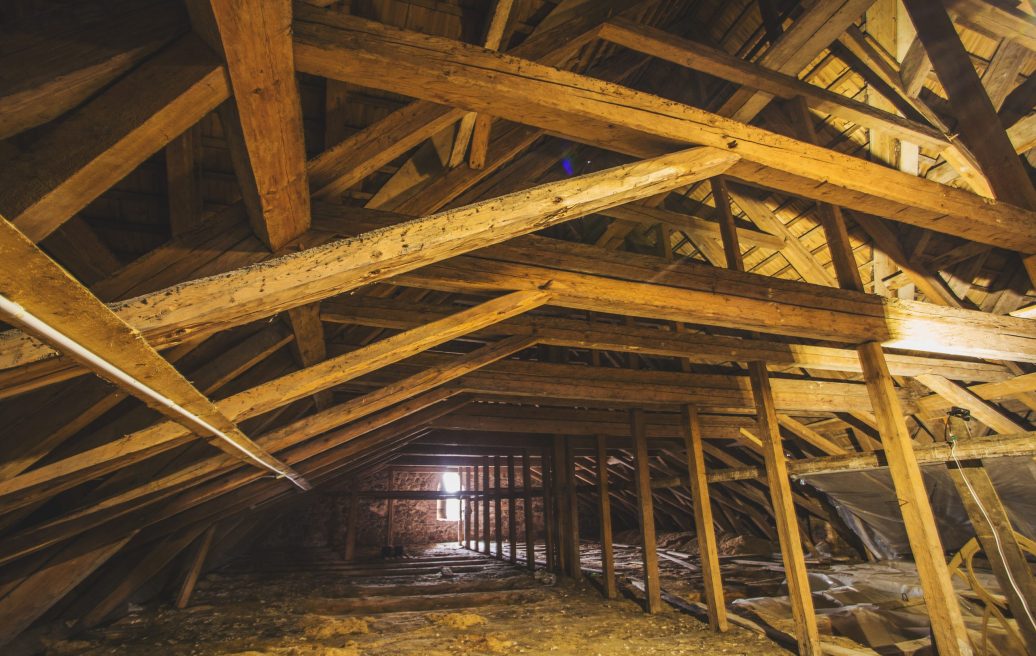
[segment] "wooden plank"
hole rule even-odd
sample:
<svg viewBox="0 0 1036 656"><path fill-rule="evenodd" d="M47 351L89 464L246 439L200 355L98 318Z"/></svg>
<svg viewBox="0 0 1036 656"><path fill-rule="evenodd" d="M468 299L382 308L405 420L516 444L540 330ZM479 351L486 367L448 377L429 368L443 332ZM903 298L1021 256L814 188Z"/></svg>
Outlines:
<svg viewBox="0 0 1036 656"><path fill-rule="evenodd" d="M0 218L0 254L6 264L3 315L8 322L22 327L174 421L238 458L290 478L299 486L308 489L308 484L289 468L245 436L237 426L130 327L42 252L9 222Z"/></svg>
<svg viewBox="0 0 1036 656"><path fill-rule="evenodd" d="M167 144L173 136L181 134L229 97L229 89L224 70L197 37L188 35L177 40L75 111L46 129L28 150L22 151L0 171L0 211L32 240L38 243Z"/></svg>
<svg viewBox="0 0 1036 656"><path fill-rule="evenodd" d="M301 105L294 72L294 59L291 35L292 7L291 0L189 0L188 7L194 27L214 51L223 55L234 96L237 121L225 121L231 112L223 113L228 142L253 230L271 250L277 250L307 230L310 222L310 199L308 188Z"/></svg>
<svg viewBox="0 0 1036 656"><path fill-rule="evenodd" d="M618 595L615 574L615 568L612 532L612 517L608 475L607 437L599 434L596 438L597 446L596 460L597 474L597 487L599 518L603 588L605 599L616 599Z"/></svg>
<svg viewBox="0 0 1036 656"><path fill-rule="evenodd" d="M215 533L217 525L213 523L197 540L197 544L191 556L190 562L173 605L178 609L184 609L189 605L190 599L197 581L203 570ZM351 524L348 529L355 533L355 528ZM350 560L351 556L345 559Z"/></svg>
<svg viewBox="0 0 1036 656"><path fill-rule="evenodd" d="M870 211L904 222L1023 252L1036 251L1036 232L1030 210L1002 203L991 204L978 196L762 130L700 110L618 86L511 57L496 55L450 40L398 30L353 17L307 15L296 23L296 57L301 71L338 79L346 79L439 102L455 103L471 111L493 111L501 118L523 122L582 141L633 154L655 153L681 143L699 143L738 153L743 159L728 172L733 177L863 211ZM448 80L434 74L446 65L452 72ZM1005 239L1005 227L1012 237Z"/></svg>
<svg viewBox="0 0 1036 656"><path fill-rule="evenodd" d="M682 422L685 432L685 452L693 506L696 538L698 542L701 566L703 574L704 598L707 607L710 627L713 631L726 632L729 627L725 605L712 510L702 448L702 433L698 412L695 406L688 405L681 408Z"/></svg>
<svg viewBox="0 0 1036 656"><path fill-rule="evenodd" d="M957 120L956 128L963 142L975 156L996 197L1019 207L1036 209L1036 191L1002 126L992 103L951 20L942 4L917 0L905 0L904 4L936 73L950 101L949 108Z"/></svg>
<svg viewBox="0 0 1036 656"><path fill-rule="evenodd" d="M633 408L630 412L631 433L634 439L634 468L638 515L640 526L643 567L643 575L645 583L645 611L653 615L662 611L662 605L655 531L654 514L646 435L643 410Z"/></svg>

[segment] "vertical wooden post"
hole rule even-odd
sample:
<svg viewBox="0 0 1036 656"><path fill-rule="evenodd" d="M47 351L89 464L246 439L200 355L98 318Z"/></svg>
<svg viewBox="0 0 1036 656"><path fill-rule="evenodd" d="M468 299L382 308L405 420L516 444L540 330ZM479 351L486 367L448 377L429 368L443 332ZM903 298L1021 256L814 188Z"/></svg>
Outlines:
<svg viewBox="0 0 1036 656"><path fill-rule="evenodd" d="M789 589L789 599L796 630L799 653L803 655L819 656L821 652L819 633L801 544L799 540L799 530L789 478L766 363L758 361L749 363L749 374L758 414L759 430L768 486L775 517L780 547ZM730 206L725 179L719 176L712 178L712 191L719 215L721 232L728 269L744 270L737 234Z"/></svg>
<svg viewBox="0 0 1036 656"><path fill-rule="evenodd" d="M766 365L762 362L749 362L750 379L759 417L759 436L761 440L768 486L774 511L783 561L789 590L789 598L796 627L800 654L821 655L820 641L799 532L793 497Z"/></svg>
<svg viewBox="0 0 1036 656"><path fill-rule="evenodd" d="M653 512L653 504L649 465L645 419L643 411L638 408L630 411L631 430L634 440L634 453L635 485L637 493L639 521L640 521L644 579L645 583L646 611L652 614L662 611L658 560Z"/></svg>
<svg viewBox="0 0 1036 656"><path fill-rule="evenodd" d="M187 607L194 588L201 573L215 534L216 527L214 523L197 539L198 545L192 557L191 562L181 586L175 602L175 607L180 610Z"/></svg>
<svg viewBox="0 0 1036 656"><path fill-rule="evenodd" d="M531 455L528 449L524 449L522 455L523 510L524 514L524 526L526 550L526 566L530 571L534 571L536 562L535 549L535 538L533 506L531 491Z"/></svg>
<svg viewBox="0 0 1036 656"><path fill-rule="evenodd" d="M883 447L889 464L889 469L920 580L939 653L949 656L966 656L973 653L951 580L934 516L899 399L880 343L870 342L858 346L857 350ZM840 208L823 203L817 203L840 287L863 292L863 285L855 261ZM810 112L802 98L796 98L788 104L804 142L817 143Z"/></svg>
<svg viewBox="0 0 1036 656"><path fill-rule="evenodd" d="M471 467L464 467L464 492L462 505L464 503L464 549L471 549Z"/></svg>
<svg viewBox="0 0 1036 656"><path fill-rule="evenodd" d="M473 522L472 527L473 545L473 549L476 553L480 551L480 504L481 500L479 496L479 466L473 467L473 503L472 514Z"/></svg>
<svg viewBox="0 0 1036 656"><path fill-rule="evenodd" d="M508 522L509 560L512 564L517 562L517 520L515 490L515 476L516 472L515 463L515 455L509 454L507 458Z"/></svg>
<svg viewBox="0 0 1036 656"><path fill-rule="evenodd" d="M497 455L494 459L494 508L495 512L494 517L494 525L496 553L497 558L503 559L503 521L501 489L501 462L502 456Z"/></svg>
<svg viewBox="0 0 1036 656"><path fill-rule="evenodd" d="M555 435L553 439L552 470L553 488L555 503L555 508L558 563L558 571L561 575L568 576L570 572L569 560L571 552L570 544L571 534L569 522L570 517L566 494L566 472L563 436Z"/></svg>
<svg viewBox="0 0 1036 656"><path fill-rule="evenodd" d="M609 491L608 472L607 439L606 435L598 435L596 439L597 455L597 479L602 569L604 593L607 599L617 599L617 587L615 578L611 511Z"/></svg>
<svg viewBox="0 0 1036 656"><path fill-rule="evenodd" d="M491 506L489 494L490 494L490 459L488 456L483 458L483 475L482 479L483 495L483 539L482 552L489 555L491 551L491 543L490 510Z"/></svg>
<svg viewBox="0 0 1036 656"><path fill-rule="evenodd" d="M704 460L700 420L696 406L687 405L682 408L682 427L684 434L687 463L694 513L695 526L704 581L705 594L710 626L714 631L727 631L729 627L725 605L715 532Z"/></svg>
<svg viewBox="0 0 1036 656"><path fill-rule="evenodd" d="M358 520L359 498L355 491L349 495L348 502L346 540L344 551L344 560L351 561L355 559L355 547L358 530Z"/></svg>
<svg viewBox="0 0 1036 656"><path fill-rule="evenodd" d="M580 535L578 513L578 498L575 471L575 461L573 443L571 439L565 439L564 444L565 491L566 512L569 535L567 543L568 547L568 575L577 580L581 578Z"/></svg>
<svg viewBox="0 0 1036 656"><path fill-rule="evenodd" d="M386 526L386 546L395 547L395 529L394 512L395 508L394 503L394 499L390 498L387 501Z"/></svg>
<svg viewBox="0 0 1036 656"><path fill-rule="evenodd" d="M545 551L546 567L548 571L558 572L558 562L556 553L557 537L555 530L553 500L553 477L551 473L551 464L548 449L544 447L541 457L541 468L543 488L543 504L545 539Z"/></svg>

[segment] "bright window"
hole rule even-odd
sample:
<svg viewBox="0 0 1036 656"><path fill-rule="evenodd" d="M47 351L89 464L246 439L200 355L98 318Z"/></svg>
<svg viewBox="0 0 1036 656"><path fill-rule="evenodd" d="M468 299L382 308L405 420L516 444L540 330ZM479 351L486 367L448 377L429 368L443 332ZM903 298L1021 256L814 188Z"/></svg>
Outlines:
<svg viewBox="0 0 1036 656"><path fill-rule="evenodd" d="M455 498L440 500L438 511L438 519L444 521L458 521L460 518L460 500ZM460 475L456 472L444 472L442 477L439 488L442 492L452 493L459 492L461 488Z"/></svg>

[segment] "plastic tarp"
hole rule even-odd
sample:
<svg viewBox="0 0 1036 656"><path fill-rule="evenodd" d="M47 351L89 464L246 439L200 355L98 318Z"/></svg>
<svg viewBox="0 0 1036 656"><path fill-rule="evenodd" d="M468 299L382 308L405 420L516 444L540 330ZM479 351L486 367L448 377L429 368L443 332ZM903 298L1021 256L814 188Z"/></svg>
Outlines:
<svg viewBox="0 0 1036 656"><path fill-rule="evenodd" d="M803 476L801 480L828 495L847 524L854 530L874 553L885 559L898 559L911 554L888 469L858 472L840 472ZM986 469L1011 518L1016 530L1031 538L1036 537L1036 464L1031 456L983 459ZM954 553L975 535L956 489L946 470L946 465L940 463L921 467L944 547Z"/></svg>

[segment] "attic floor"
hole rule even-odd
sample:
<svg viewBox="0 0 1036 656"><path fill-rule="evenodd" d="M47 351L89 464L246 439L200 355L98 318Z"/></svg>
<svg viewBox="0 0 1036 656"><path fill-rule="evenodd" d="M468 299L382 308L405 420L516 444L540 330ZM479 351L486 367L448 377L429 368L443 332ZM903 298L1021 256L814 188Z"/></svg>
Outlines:
<svg viewBox="0 0 1036 656"><path fill-rule="evenodd" d="M559 583L554 585L522 568L441 544L401 560L371 560L358 567L344 563L329 554L319 558L282 555L229 568L200 580L190 607L178 611L166 605L134 612L109 626L84 634L75 640L52 643L48 654L182 655L210 654L319 656L500 654L505 653L602 655L633 654L750 654L757 656L788 654L765 637L736 627L726 634L714 634L696 618L673 610L647 617L633 599L606 602L590 584Z"/></svg>

